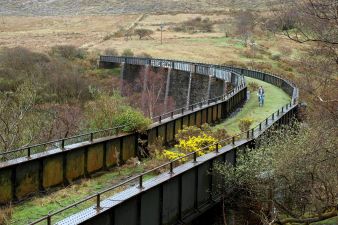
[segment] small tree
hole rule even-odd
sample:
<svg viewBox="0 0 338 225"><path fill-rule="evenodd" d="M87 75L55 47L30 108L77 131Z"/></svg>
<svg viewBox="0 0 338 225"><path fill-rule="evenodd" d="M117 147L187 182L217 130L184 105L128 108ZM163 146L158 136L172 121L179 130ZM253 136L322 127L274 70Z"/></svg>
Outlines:
<svg viewBox="0 0 338 225"><path fill-rule="evenodd" d="M143 28L139 28L141 29L137 29L133 32L138 36L139 36L139 38L140 40L146 37L150 37L154 32L152 30Z"/></svg>
<svg viewBox="0 0 338 225"><path fill-rule="evenodd" d="M247 46L249 38L250 38L253 32L255 25L255 20L256 20L255 16L252 12L247 10L248 11L241 11L236 14L235 18L236 34L240 36L243 40L245 46Z"/></svg>
<svg viewBox="0 0 338 225"><path fill-rule="evenodd" d="M7 151L39 141L39 136L43 131L44 126L48 121L45 114L36 108L37 96L34 86L31 82L26 82L21 85L13 92L0 92L0 151Z"/></svg>
<svg viewBox="0 0 338 225"><path fill-rule="evenodd" d="M219 193L221 194L225 202L240 207L251 208L259 217L264 225L273 224L309 224L335 217L338 215L337 207L338 203L337 195L338 191L337 165L338 163L337 151L338 145L336 138L332 133L337 132L337 128L332 128L332 124L320 124L317 122L306 127L301 127L297 126L272 133L260 140L258 149L244 151L239 154L236 161L236 167L229 164L219 164L214 168L215 176L221 176L223 181L220 185L217 185Z"/></svg>

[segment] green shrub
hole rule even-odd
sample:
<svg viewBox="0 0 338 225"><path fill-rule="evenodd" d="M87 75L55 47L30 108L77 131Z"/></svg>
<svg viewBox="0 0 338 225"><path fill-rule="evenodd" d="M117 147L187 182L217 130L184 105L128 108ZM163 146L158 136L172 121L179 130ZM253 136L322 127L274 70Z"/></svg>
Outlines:
<svg viewBox="0 0 338 225"><path fill-rule="evenodd" d="M249 130L251 125L253 124L254 120L250 118L245 118L241 119L239 123L239 127L242 133L243 132L247 131Z"/></svg>
<svg viewBox="0 0 338 225"><path fill-rule="evenodd" d="M249 82L248 84L248 88L250 92L253 92L258 90L259 86L256 82Z"/></svg>
<svg viewBox="0 0 338 225"><path fill-rule="evenodd" d="M114 122L116 126L125 126L122 130L126 132L145 131L151 123L151 120L147 118L139 111L135 109L128 106L123 108L123 112L114 119Z"/></svg>
<svg viewBox="0 0 338 225"><path fill-rule="evenodd" d="M86 128L92 130L97 130L116 127L119 126L124 126L123 131L127 132L140 131L144 131L148 126L151 122L151 120L147 118L138 110L133 108L127 103L123 97L116 93L109 95L105 93L96 93L96 100L88 102L85 106Z"/></svg>
<svg viewBox="0 0 338 225"><path fill-rule="evenodd" d="M80 59L84 59L86 54L85 50L78 48L72 45L56 45L58 46L54 46L51 48L50 55L52 55L62 57L71 60L78 58Z"/></svg>
<svg viewBox="0 0 338 225"><path fill-rule="evenodd" d="M208 18L201 19L203 18L200 17L196 17L196 18L188 20L184 22L178 24L174 27L173 28L174 31L179 32L186 32L190 33L201 32L213 32L213 26L215 23Z"/></svg>
<svg viewBox="0 0 338 225"><path fill-rule="evenodd" d="M133 57L134 56L134 52L130 49L125 49L122 53L121 55L124 56L129 57Z"/></svg>
<svg viewBox="0 0 338 225"><path fill-rule="evenodd" d="M269 58L273 59L271 60L280 61L281 57L281 55L279 54L274 54Z"/></svg>
<svg viewBox="0 0 338 225"><path fill-rule="evenodd" d="M108 48L104 50L103 54L106 55L118 56L119 55L118 51L114 48Z"/></svg>

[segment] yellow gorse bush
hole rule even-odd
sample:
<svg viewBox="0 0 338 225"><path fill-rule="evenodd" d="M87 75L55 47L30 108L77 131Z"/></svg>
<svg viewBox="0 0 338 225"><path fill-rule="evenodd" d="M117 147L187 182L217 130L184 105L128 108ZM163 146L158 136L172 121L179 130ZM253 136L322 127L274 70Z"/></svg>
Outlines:
<svg viewBox="0 0 338 225"><path fill-rule="evenodd" d="M197 156L201 156L205 154L216 150L216 146L215 144L219 141L217 136L215 137L215 133L206 125L204 125L200 128L192 126L190 127L185 127L181 130L180 130L176 136L178 142L175 146L176 151L167 150L163 150L159 156L160 159L174 160L181 157L185 156L185 155L197 151ZM182 163L186 161L192 157L188 157L178 161ZM222 133L225 137L226 137L226 133ZM219 145L219 149L223 146ZM219 132L219 130L216 131Z"/></svg>
<svg viewBox="0 0 338 225"><path fill-rule="evenodd" d="M175 147L182 151L186 153L193 152L197 151L197 155L200 156L212 151L215 151L216 145L215 147L215 143L217 143L217 139L206 134L202 134L201 136L194 136L186 140L185 139L181 140L179 140L179 142ZM204 147L208 147L206 146L210 146L210 147L203 149Z"/></svg>
<svg viewBox="0 0 338 225"><path fill-rule="evenodd" d="M164 150L162 154L163 157L166 158L171 161L177 159L186 155L186 154L178 152L171 151L165 150ZM183 162L187 161L187 158L183 158L178 161Z"/></svg>

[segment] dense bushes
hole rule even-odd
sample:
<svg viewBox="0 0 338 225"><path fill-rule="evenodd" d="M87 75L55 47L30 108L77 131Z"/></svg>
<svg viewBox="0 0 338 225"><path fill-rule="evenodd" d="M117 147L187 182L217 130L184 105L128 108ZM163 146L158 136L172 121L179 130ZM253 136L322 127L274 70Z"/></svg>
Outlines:
<svg viewBox="0 0 338 225"><path fill-rule="evenodd" d="M88 102L85 107L85 117L86 125L87 129L102 129L123 126L122 130L126 132L138 131L142 131L146 129L151 122L150 119L145 118L141 112L133 108L126 103L125 99L115 92L113 95L101 94L97 98L97 100Z"/></svg>
<svg viewBox="0 0 338 225"><path fill-rule="evenodd" d="M173 27L173 30L177 32L187 32L191 33L200 32L212 32L213 30L213 28L214 22L207 18L202 19L201 17L196 17L198 18L191 19L181 23Z"/></svg>
<svg viewBox="0 0 338 225"><path fill-rule="evenodd" d="M73 46L57 46L52 48L48 55L43 53L36 53L24 48L7 48L0 51L0 121L6 121L0 124L0 151L16 148L26 145L72 136L87 129L99 129L117 126L125 126L122 130L127 132L146 129L150 121L143 116L142 112L136 110L126 103L124 99L115 94L111 95L111 71L105 77L94 75L103 71L96 69L97 51L88 52ZM123 53L129 56L133 54L130 49ZM11 124L11 130L7 129L6 123ZM110 53L114 53L115 49L109 49Z"/></svg>
<svg viewBox="0 0 338 225"><path fill-rule="evenodd" d="M84 59L85 57L85 51L72 45L58 45L51 48L50 55L52 55L62 57L71 60L78 58L80 59Z"/></svg>
<svg viewBox="0 0 338 225"><path fill-rule="evenodd" d="M138 36L140 40L146 37L147 37L151 36L154 32L152 30L143 28L138 28L140 29L135 29L134 34Z"/></svg>

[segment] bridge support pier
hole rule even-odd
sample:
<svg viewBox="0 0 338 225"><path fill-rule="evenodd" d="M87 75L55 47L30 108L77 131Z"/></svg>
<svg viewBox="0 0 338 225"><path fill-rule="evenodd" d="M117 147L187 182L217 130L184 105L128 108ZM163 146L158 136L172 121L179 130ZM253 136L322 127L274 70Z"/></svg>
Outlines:
<svg viewBox="0 0 338 225"><path fill-rule="evenodd" d="M210 98L211 94L211 92L210 94L211 90L211 85L212 79L212 75L209 75L208 86L206 97L207 102Z"/></svg>
<svg viewBox="0 0 338 225"><path fill-rule="evenodd" d="M170 80L172 69L173 68L169 68L168 71L167 75L166 88L165 92L164 105L164 112L165 114L168 110L168 101L170 86Z"/></svg>
<svg viewBox="0 0 338 225"><path fill-rule="evenodd" d="M125 69L125 64L123 61L120 66L121 66L120 75L120 92L122 96L124 83Z"/></svg>
<svg viewBox="0 0 338 225"><path fill-rule="evenodd" d="M142 106L143 110L145 108L147 99L146 98L147 85L149 73L150 73L150 69L151 69L149 64L145 65L145 67L143 76L143 80L142 95Z"/></svg>
<svg viewBox="0 0 338 225"><path fill-rule="evenodd" d="M190 101L191 90L191 86L192 80L193 72L190 72L188 86L187 97L186 104L186 108L189 109Z"/></svg>
<svg viewBox="0 0 338 225"><path fill-rule="evenodd" d="M228 85L226 81L224 81L223 86L223 95L227 94Z"/></svg>

